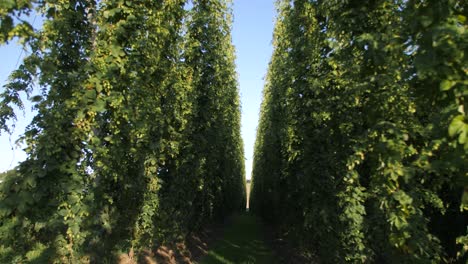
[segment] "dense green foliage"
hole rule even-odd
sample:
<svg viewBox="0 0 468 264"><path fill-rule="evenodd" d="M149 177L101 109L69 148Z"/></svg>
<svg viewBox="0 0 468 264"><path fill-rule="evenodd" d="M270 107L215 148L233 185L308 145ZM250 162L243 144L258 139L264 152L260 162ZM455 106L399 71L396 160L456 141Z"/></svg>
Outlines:
<svg viewBox="0 0 468 264"><path fill-rule="evenodd" d="M468 49L467 2L454 0L417 0L332 1L280 0L278 4L279 13L274 34L274 52L269 66L255 148L252 190L250 202L251 210L294 237L300 246L316 252L324 263L361 262L384 263L433 263L466 261L467 239L468 180L467 169L468 132L467 105L467 53Z"/></svg>
<svg viewBox="0 0 468 264"><path fill-rule="evenodd" d="M242 142L240 132L240 111L232 111L232 109L240 110L240 100L237 85L234 60L234 48L231 43L230 26L231 17L229 12L225 12L227 5L222 1L213 1L199 0L193 10L194 14L188 22L188 39L186 51L186 62L193 71L192 78L194 93L193 114L189 124L189 139L191 151L194 156L191 160L192 164L187 164L187 169L198 174L196 186L203 186L197 195L198 202L197 206L204 205L195 210L203 216L193 223L204 222L204 218L222 218L227 212L237 209L245 208L245 182L238 180L243 178L244 170Z"/></svg>
<svg viewBox="0 0 468 264"><path fill-rule="evenodd" d="M234 211L242 209L245 201L243 151L240 135L240 106L230 34L230 9L224 0L195 0L189 8L185 0L157 1L88 1L71 1L10 1L0 7L2 43L18 36L31 53L14 73L1 96L0 109L0 127L8 132L8 122L15 119L15 107L22 107L21 94L25 93L38 112L24 136L28 158L18 166L14 177L7 177L0 187L0 263L71 263L111 261L117 253L151 248L180 237L210 221L222 219ZM44 26L35 33L29 23L13 19L32 12L44 16Z"/></svg>

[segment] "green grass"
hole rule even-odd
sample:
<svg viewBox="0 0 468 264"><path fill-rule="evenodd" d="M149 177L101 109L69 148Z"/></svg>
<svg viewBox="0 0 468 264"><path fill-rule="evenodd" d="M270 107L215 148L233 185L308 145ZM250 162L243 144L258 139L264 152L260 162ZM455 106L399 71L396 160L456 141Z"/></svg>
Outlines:
<svg viewBox="0 0 468 264"><path fill-rule="evenodd" d="M243 214L234 217L230 226L225 231L223 238L217 242L204 258L201 260L200 264L245 264L249 263L262 264L262 263L269 264L277 263L270 248L265 243L263 236L262 226L254 216L247 214Z"/></svg>

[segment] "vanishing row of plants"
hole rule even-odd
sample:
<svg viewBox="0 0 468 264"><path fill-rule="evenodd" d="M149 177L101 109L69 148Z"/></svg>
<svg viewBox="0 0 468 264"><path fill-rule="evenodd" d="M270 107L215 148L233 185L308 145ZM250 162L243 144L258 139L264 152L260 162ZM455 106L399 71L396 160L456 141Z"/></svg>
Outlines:
<svg viewBox="0 0 468 264"><path fill-rule="evenodd" d="M468 52L467 2L456 0L414 0L334 1L278 0L278 14L274 35L274 50L267 75L255 148L250 209L292 238L305 250L316 254L325 263L437 263L466 262L468 249L467 216L468 204L467 157L468 143L467 90Z"/></svg>
<svg viewBox="0 0 468 264"><path fill-rule="evenodd" d="M187 233L245 207L245 188L243 148L240 132L240 106L230 31L231 21L229 3L223 0L202 0L140 1L106 0L100 1L78 0L66 1L33 0L29 1L8 1L0 5L0 44L18 39L29 52L22 63L12 74L1 95L0 110L0 129L8 133L16 120L17 109L32 106L36 113L23 138L28 156L0 185L0 263L93 263L114 262L119 253L153 248L184 237ZM44 21L40 29L35 29L28 18L35 16Z"/></svg>

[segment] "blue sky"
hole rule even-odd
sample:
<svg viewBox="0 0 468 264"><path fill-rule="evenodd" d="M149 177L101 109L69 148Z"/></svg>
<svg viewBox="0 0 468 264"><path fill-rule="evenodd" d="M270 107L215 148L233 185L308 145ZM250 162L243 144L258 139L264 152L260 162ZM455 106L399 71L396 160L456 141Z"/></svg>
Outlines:
<svg viewBox="0 0 468 264"><path fill-rule="evenodd" d="M2 172L14 168L18 163L26 158L26 156L21 146L16 146L16 141L20 135L24 132L26 126L30 123L33 116L30 108L26 108L24 112L20 111L17 111L17 120L14 124L13 134L11 135L3 131L0 131L0 172ZM22 47L16 43L12 42L8 45L4 46L0 46L0 86L1 84L0 92L4 91L3 87L7 80L10 73L21 63L21 59L27 54L22 51Z"/></svg>
<svg viewBox="0 0 468 264"><path fill-rule="evenodd" d="M275 14L274 0L235 0L233 9L234 13L234 22L232 32L233 40L236 50L236 62L241 95L242 109L242 136L244 141L245 153L246 175L249 179L252 166L253 149L258 121L259 110L262 98L262 92L267 68L272 52L272 47L271 43Z"/></svg>
<svg viewBox="0 0 468 264"><path fill-rule="evenodd" d="M244 141L246 169L247 178L250 178L252 165L253 151L260 104L261 104L264 79L272 51L271 43L275 14L274 0L234 0L233 10L234 16L234 22L232 30L233 43L236 49L236 61L242 106L242 136ZM0 172L13 168L19 162L25 159L26 157L20 146L15 146L15 141L22 133L31 120L32 116L30 109L26 109L26 114L18 113L18 120L15 124L14 132L12 136L5 133L0 134ZM25 55L18 44L12 43L6 46L0 46L0 79L1 91L11 71L15 69L18 59Z"/></svg>

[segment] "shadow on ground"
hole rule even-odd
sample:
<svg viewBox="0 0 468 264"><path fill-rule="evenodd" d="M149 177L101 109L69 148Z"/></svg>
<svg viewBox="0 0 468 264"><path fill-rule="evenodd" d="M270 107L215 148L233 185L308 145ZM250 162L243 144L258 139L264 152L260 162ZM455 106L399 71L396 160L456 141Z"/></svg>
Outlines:
<svg viewBox="0 0 468 264"><path fill-rule="evenodd" d="M200 262L200 264L245 264L249 263L262 264L273 264L277 263L274 258L273 253L264 240L264 236L262 226L257 218L249 214L244 214L233 217L231 224L226 230L222 239L217 242L208 253Z"/></svg>

